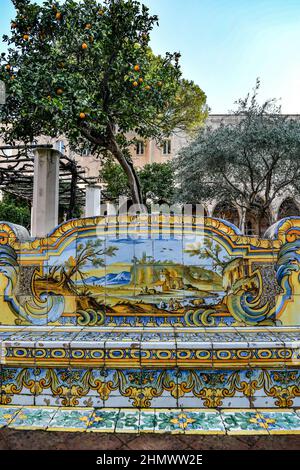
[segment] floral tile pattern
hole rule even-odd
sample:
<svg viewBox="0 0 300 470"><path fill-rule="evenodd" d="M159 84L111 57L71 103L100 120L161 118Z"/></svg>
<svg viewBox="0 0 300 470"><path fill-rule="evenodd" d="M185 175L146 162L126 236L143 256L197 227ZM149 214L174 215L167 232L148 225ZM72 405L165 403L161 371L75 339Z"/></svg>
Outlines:
<svg viewBox="0 0 300 470"><path fill-rule="evenodd" d="M34 407L0 406L0 428L7 427L15 429L61 431L113 433L128 433L215 434L241 435L246 434L300 434L300 409L252 409L213 410L188 408L176 409L151 409L107 408L103 409L87 408L59 408L38 406Z"/></svg>
<svg viewBox="0 0 300 470"><path fill-rule="evenodd" d="M296 434L300 433L300 415L299 415L293 411L289 410L282 412L275 410L271 410L265 411L259 410L259 413L265 421L268 421L268 425L267 429L270 434Z"/></svg>
<svg viewBox="0 0 300 470"><path fill-rule="evenodd" d="M140 414L139 410L134 410L121 409L117 419L115 431L118 432L129 433L127 432L134 433L138 433L139 431Z"/></svg>
<svg viewBox="0 0 300 470"><path fill-rule="evenodd" d="M49 424L48 430L60 430L62 429L66 431L81 431L85 430L88 426L91 417L93 412L93 408L87 408L65 409L60 408L57 412Z"/></svg>
<svg viewBox="0 0 300 470"><path fill-rule="evenodd" d="M263 417L259 412L255 410L251 411L243 411L233 410L231 411L223 411L222 414L223 421L227 434L268 434L268 427L273 424L274 420L267 417Z"/></svg>
<svg viewBox="0 0 300 470"><path fill-rule="evenodd" d="M8 406L10 407L0 407L0 429L8 425L13 419L20 410L20 407L14 407Z"/></svg>
<svg viewBox="0 0 300 470"><path fill-rule="evenodd" d="M11 422L9 426L12 428L25 429L46 429L57 411L57 408L27 407L23 407L22 409Z"/></svg>
<svg viewBox="0 0 300 470"><path fill-rule="evenodd" d="M153 408L149 410L142 410L140 411L139 432L142 433L148 433L152 432L152 434L155 430L156 424L156 412Z"/></svg>
<svg viewBox="0 0 300 470"><path fill-rule="evenodd" d="M119 409L108 409L104 410L98 409L100 410L95 410L90 419L87 429L87 431L94 432L114 432L116 426L116 422L120 411Z"/></svg>
<svg viewBox="0 0 300 470"><path fill-rule="evenodd" d="M202 411L200 412L196 410L183 409L181 410L156 410L156 423L155 432L169 432L174 433L196 434L200 433L213 434L225 434L225 432L221 417L218 412L210 411Z"/></svg>

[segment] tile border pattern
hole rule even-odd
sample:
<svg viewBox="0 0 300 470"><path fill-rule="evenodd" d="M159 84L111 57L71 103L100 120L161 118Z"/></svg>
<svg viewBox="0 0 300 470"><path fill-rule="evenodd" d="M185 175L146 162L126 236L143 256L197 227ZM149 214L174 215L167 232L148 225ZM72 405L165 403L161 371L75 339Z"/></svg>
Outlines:
<svg viewBox="0 0 300 470"><path fill-rule="evenodd" d="M125 328L79 328L40 328L0 327L0 346L1 354L0 377L0 405L11 405L83 406L99 408L120 406L142 408L177 407L184 406L201 408L230 407L254 408L260 406L285 408L300 406L300 329L285 327L225 328L221 331L217 328L164 328L160 329L134 328L129 331Z"/></svg>
<svg viewBox="0 0 300 470"><path fill-rule="evenodd" d="M105 408L101 409L87 408L79 408L73 409L60 407L14 406L0 406L0 430L6 428L24 430L36 430L101 433L157 433L186 434L245 435L300 434L300 409L284 409L280 410L268 409L232 409L228 410L218 409L203 410L187 408L177 409L151 409L145 410L122 408Z"/></svg>

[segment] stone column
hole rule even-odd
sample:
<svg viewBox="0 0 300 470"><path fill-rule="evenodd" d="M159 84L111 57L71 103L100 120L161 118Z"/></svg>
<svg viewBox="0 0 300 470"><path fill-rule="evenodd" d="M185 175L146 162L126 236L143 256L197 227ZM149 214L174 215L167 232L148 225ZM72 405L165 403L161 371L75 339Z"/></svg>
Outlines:
<svg viewBox="0 0 300 470"><path fill-rule="evenodd" d="M34 176L33 199L31 219L31 237L44 237L58 225L59 184L59 159L60 153L55 150L47 148L37 148L34 152Z"/></svg>
<svg viewBox="0 0 300 470"><path fill-rule="evenodd" d="M101 190L99 187L95 186L87 186L86 191L85 215L85 217L96 217L101 215L101 206L100 208L101 200Z"/></svg>

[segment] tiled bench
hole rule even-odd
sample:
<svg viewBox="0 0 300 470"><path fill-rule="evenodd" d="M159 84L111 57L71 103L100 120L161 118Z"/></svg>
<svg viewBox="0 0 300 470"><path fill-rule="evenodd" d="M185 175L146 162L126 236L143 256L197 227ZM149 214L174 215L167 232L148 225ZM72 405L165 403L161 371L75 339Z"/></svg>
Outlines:
<svg viewBox="0 0 300 470"><path fill-rule="evenodd" d="M118 327L85 328L75 327L2 327L0 329L1 353L1 404L28 405L114 407L131 406L141 408L191 407L204 408L225 407L235 408L300 406L300 327L184 328L133 328L129 329Z"/></svg>

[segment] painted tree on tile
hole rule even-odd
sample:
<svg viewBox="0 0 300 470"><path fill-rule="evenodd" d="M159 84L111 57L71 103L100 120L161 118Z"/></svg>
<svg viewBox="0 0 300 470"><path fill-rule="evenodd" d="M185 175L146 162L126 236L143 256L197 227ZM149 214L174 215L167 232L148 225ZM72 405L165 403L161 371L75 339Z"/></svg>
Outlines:
<svg viewBox="0 0 300 470"><path fill-rule="evenodd" d="M207 263L212 266L212 269L216 271L221 273L231 259L227 254L224 254L224 251L220 245L216 243L210 238L205 238L202 243L188 244L185 250L185 253L192 257L195 256L199 258L199 262Z"/></svg>
<svg viewBox="0 0 300 470"><path fill-rule="evenodd" d="M105 267L105 256L111 257L116 255L117 248L112 246L105 248L101 239L97 239L95 240L90 240L86 242L78 243L76 249L76 256L70 256L65 262L63 266L54 266L49 268L49 272L47 277L48 283L52 281L56 287L58 287L65 292L71 292L76 295L83 294L85 289L84 288L85 275L84 268L88 265L90 268ZM83 290L75 282L75 277L83 283Z"/></svg>
<svg viewBox="0 0 300 470"><path fill-rule="evenodd" d="M63 134L68 138L72 146L79 149L92 144L92 153L99 156L111 154L121 166L127 176L133 202L138 204L142 203L141 186L130 156L130 146L136 138L128 138L129 133L138 137L160 139L170 134L175 128L191 131L201 125L207 114L206 97L200 88L192 82L182 79L179 63L179 54L168 53L164 56L155 56L149 47L150 33L158 21L157 15L151 16L147 7L134 0L105 0L103 4L96 0L65 0L63 4L53 0L48 0L41 6L28 0L13 0L17 14L11 25L11 34L3 39L8 44L9 52L1 56L0 79L4 81L8 93L6 105L2 111L1 122L10 126L2 129L6 141L23 140L29 142L41 134L56 136Z"/></svg>

